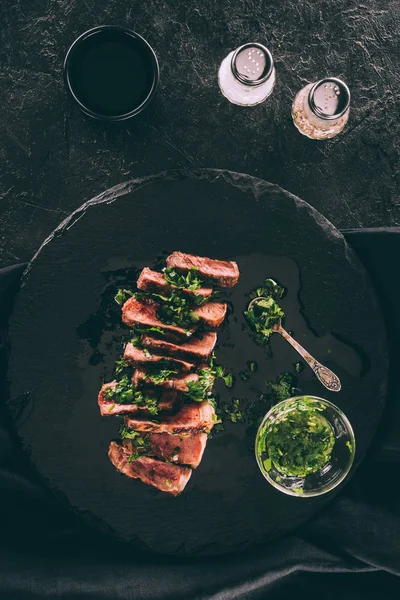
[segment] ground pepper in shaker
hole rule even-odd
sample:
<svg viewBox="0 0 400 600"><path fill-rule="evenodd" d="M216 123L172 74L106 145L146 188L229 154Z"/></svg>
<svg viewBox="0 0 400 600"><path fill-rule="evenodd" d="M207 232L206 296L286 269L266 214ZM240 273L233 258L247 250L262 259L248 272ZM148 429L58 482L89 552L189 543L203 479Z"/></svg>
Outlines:
<svg viewBox="0 0 400 600"><path fill-rule="evenodd" d="M292 107L292 115L294 123L298 130L304 135L310 138L322 140L332 138L342 131L346 124L349 117L350 91L347 85L339 79L330 77L308 85L298 92L294 100Z"/></svg>
<svg viewBox="0 0 400 600"><path fill-rule="evenodd" d="M261 44L257 43L248 43L241 46L234 51L230 52L221 63L218 76L218 82L222 93L232 103L243 106L250 106L262 103L272 92L275 82L275 70L272 56L269 50Z"/></svg>

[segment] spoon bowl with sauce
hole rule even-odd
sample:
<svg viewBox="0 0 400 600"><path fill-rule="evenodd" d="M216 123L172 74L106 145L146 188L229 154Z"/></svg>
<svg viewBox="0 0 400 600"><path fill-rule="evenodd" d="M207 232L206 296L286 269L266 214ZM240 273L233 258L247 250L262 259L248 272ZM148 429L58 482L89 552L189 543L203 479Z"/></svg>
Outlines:
<svg viewBox="0 0 400 600"><path fill-rule="evenodd" d="M329 401L313 396L298 396L283 401L274 406L265 416L257 432L255 447L257 463L263 476L277 489L286 494L301 497L310 497L324 494L332 490L342 482L349 472L353 463L355 454L355 436L350 422L341 410Z"/></svg>
<svg viewBox="0 0 400 600"><path fill-rule="evenodd" d="M254 311L260 308L260 314L261 318L265 319L265 330L269 336L273 332L280 334L302 357L313 371L316 376L322 384L326 388L330 391L337 392L341 391L341 383L339 377L328 368L317 360L286 331L282 325L281 317L285 315L273 297L268 297L260 296L252 299L247 308L246 314L248 315L250 311Z"/></svg>

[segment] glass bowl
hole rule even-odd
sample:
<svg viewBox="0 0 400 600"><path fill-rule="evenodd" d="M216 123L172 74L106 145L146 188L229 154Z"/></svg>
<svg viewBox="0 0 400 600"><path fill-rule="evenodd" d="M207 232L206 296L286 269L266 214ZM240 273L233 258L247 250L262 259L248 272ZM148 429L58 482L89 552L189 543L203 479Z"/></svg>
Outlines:
<svg viewBox="0 0 400 600"><path fill-rule="evenodd" d="M355 456L355 436L350 422L341 410L329 401L313 396L297 396L283 401L272 407L270 411L266 414L257 432L255 448L257 463L262 473L271 485L285 494L301 497L309 497L321 495L332 490L342 482L349 472ZM293 476L280 472L270 459L266 445L267 432L277 420L290 413L299 412L302 401L306 401L307 407L317 410L319 415L325 418L331 426L334 434L335 442L329 461L317 471L303 476Z"/></svg>

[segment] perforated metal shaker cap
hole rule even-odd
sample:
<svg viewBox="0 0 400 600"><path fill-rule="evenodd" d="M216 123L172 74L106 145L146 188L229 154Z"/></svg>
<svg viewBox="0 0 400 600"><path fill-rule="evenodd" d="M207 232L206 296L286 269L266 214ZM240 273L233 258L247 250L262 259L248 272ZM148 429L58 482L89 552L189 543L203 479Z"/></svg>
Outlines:
<svg viewBox="0 0 400 600"><path fill-rule="evenodd" d="M350 102L350 91L347 85L339 79L335 78L325 78L315 83L310 90L308 99L310 108L315 115L323 119L330 120L337 119L345 113L349 106Z"/></svg>
<svg viewBox="0 0 400 600"><path fill-rule="evenodd" d="M241 83L251 86L256 86L263 83L271 76L273 69L273 59L269 50L261 44L257 43L248 43L237 48L232 57L231 67L234 75Z"/></svg>

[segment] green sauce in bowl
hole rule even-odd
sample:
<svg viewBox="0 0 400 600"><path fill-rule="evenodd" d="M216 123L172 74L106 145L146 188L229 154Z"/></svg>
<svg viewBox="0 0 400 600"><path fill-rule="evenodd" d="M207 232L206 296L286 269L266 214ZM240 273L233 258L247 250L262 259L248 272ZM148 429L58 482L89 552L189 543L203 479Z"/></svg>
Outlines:
<svg viewBox="0 0 400 600"><path fill-rule="evenodd" d="M269 458L277 470L283 474L302 477L320 470L330 459L335 442L334 432L326 418L319 414L318 409L299 402L298 406L288 413L284 414L268 426L265 433L265 445Z"/></svg>
<svg viewBox="0 0 400 600"><path fill-rule="evenodd" d="M261 472L271 485L288 495L307 497L321 495L335 488L348 474L355 456L355 438L350 422L338 407L326 400L313 396L297 396L280 402L272 407L261 423L256 436L255 451L257 462Z"/></svg>

